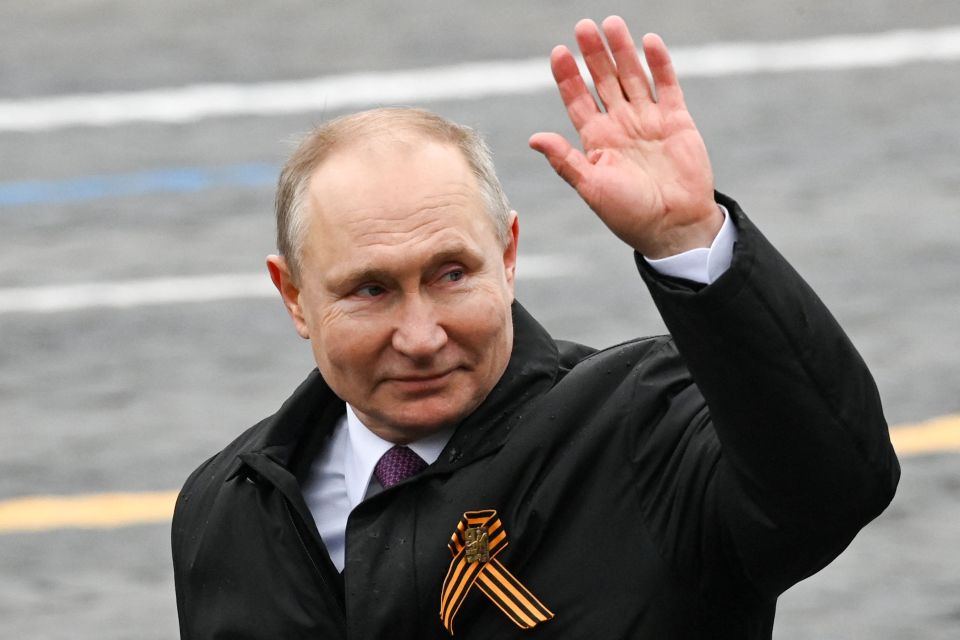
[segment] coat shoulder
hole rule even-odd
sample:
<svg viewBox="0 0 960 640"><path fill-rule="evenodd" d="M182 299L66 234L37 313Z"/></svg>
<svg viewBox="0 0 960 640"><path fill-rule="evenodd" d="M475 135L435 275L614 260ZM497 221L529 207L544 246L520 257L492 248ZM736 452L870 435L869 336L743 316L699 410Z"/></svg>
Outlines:
<svg viewBox="0 0 960 640"><path fill-rule="evenodd" d="M188 476L177 497L172 522L172 534L174 550L174 560L177 560L178 540L197 535L226 481L242 468L238 455L251 448L273 417L260 421L242 433L223 449L203 462Z"/></svg>
<svg viewBox="0 0 960 640"><path fill-rule="evenodd" d="M689 378L689 374L672 337L668 335L656 335L631 339L600 349L595 348L564 340L556 340L559 354L559 364L563 376L573 371L585 373L598 367L607 367L614 362L625 365L628 370L649 373L669 369L673 375Z"/></svg>
<svg viewBox="0 0 960 640"><path fill-rule="evenodd" d="M252 448L253 444L260 440L259 436L271 420L272 416L260 421L246 430L220 451L209 458L195 469L188 477L181 490L181 495L198 491L218 480L222 482L235 470L238 455Z"/></svg>

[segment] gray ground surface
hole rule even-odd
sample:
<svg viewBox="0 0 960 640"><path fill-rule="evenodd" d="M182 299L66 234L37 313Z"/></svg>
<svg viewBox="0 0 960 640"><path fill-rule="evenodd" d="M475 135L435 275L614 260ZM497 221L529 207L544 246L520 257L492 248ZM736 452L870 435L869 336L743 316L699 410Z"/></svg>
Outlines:
<svg viewBox="0 0 960 640"><path fill-rule="evenodd" d="M960 308L960 64L934 63L879 69L689 79L686 98L710 148L720 189L735 196L834 310L875 373L892 424L959 412L958 319ZM694 45L717 40L774 40L839 33L960 25L960 5L951 0L892 4L880 0L716 3L667 2L268 2L37 1L0 3L0 99L214 82L295 79L354 70L375 70L544 55L557 42L571 43L575 19L621 13L637 31L657 30L673 45ZM311 366L307 348L295 336L278 301L251 300L0 317L0 499L35 494L175 489L192 468L260 416L272 412ZM272 247L271 191L268 187L0 209L0 287L257 270ZM809 638L936 639L960 638L960 520L958 456L945 454L906 459L901 489L893 505L837 562L782 597L775 637L784 640ZM664 330L631 265L631 257L525 143L530 133L542 129L570 131L556 95L541 94L424 104L487 133L509 194L522 219L521 254L570 256L580 268L575 276L524 281L521 262L519 298L557 335L599 345ZM174 638L177 634L166 525L89 532L68 530L0 536L0 636L50 638ZM0 182L70 178L169 167L281 161L290 148L289 140L321 117L316 113L282 117L221 118L188 125L143 124L26 134L0 133Z"/></svg>

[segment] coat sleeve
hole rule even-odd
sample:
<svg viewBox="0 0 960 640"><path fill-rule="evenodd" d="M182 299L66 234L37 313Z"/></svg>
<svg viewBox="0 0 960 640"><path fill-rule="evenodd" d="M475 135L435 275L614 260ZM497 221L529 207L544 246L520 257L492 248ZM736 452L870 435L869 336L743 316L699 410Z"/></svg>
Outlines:
<svg viewBox="0 0 960 640"><path fill-rule="evenodd" d="M692 446L685 464L710 467L689 472L686 478L701 478L703 496L683 518L674 512L671 520L696 519L685 531L696 531L698 539L676 544L701 556L696 562L702 583L716 586L741 580L760 598L770 598L826 565L844 549L863 526L881 512L891 500L899 478L899 467L890 440L876 385L855 348L818 297L744 215L736 203L718 193L718 201L728 208L739 231L731 268L708 287L697 287L657 275L638 255L636 263L688 369L707 404L708 416L689 429L709 433L692 439L706 442L707 455ZM689 487L679 487L677 495L690 494Z"/></svg>

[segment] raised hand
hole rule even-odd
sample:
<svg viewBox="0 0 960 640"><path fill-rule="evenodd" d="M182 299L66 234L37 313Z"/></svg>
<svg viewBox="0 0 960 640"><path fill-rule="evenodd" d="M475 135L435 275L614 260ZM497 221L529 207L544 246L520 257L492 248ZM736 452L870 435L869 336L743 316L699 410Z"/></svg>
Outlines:
<svg viewBox="0 0 960 640"><path fill-rule="evenodd" d="M665 44L658 35L648 34L643 39L644 54L654 82L654 94L644 72L632 38L623 20L615 15L603 21L603 31L609 44L609 51L594 21L582 20L575 27L576 40L593 79L601 106L590 92L569 49L558 45L551 54L551 68L567 112L580 137L582 152L557 133L535 133L529 140L530 147L544 154L554 169L573 187L600 218L620 238L647 258L660 258L698 247L709 246L722 225L723 215L713 200L713 175L704 142L688 112Z"/></svg>

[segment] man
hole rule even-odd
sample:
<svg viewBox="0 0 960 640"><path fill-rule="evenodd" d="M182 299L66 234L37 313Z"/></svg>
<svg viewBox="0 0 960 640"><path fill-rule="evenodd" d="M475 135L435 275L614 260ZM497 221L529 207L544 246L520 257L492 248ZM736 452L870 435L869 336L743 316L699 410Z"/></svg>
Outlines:
<svg viewBox="0 0 960 640"><path fill-rule="evenodd" d="M649 85L624 21L612 16L602 23L609 52L595 23L581 21L575 33L604 109L592 98L569 51L559 46L550 57L555 80L585 151L576 150L558 134L538 133L529 142L636 254L637 265L673 337L636 340L601 351L553 339L513 300L519 223L506 204L483 144L471 131L417 110L378 110L334 120L311 135L284 168L278 193L279 255L268 258L268 268L299 334L310 341L318 367L275 415L254 426L192 475L179 496L173 528L173 552L183 638L508 638L770 638L777 595L830 562L889 501L900 476L873 381L854 349L821 303L729 198L716 194L705 147L687 111L664 44L653 34L642 39L654 86Z"/></svg>

